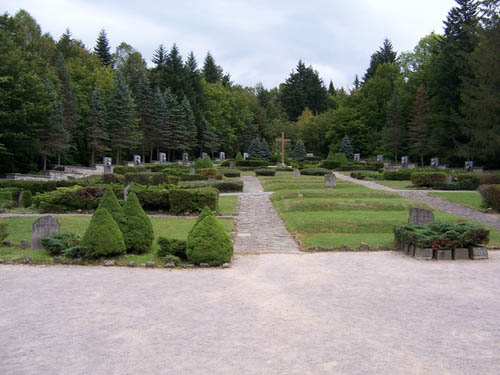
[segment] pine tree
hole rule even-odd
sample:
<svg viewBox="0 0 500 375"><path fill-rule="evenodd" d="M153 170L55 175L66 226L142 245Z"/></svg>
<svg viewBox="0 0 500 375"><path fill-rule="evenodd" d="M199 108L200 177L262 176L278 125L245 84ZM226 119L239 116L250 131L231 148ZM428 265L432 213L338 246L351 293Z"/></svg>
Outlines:
<svg viewBox="0 0 500 375"><path fill-rule="evenodd" d="M424 165L424 155L428 150L429 128L429 110L427 102L427 98L422 84L418 89L415 102L414 108L413 108L411 121L409 126L410 140L410 148L416 152L420 157L422 168Z"/></svg>
<svg viewBox="0 0 500 375"><path fill-rule="evenodd" d="M386 148L391 148L394 154L394 159L396 163L398 160L398 153L401 147L402 131L402 122L400 102L400 97L398 91L394 89L392 98L388 108L387 113L386 127L384 130L385 142Z"/></svg>
<svg viewBox="0 0 500 375"><path fill-rule="evenodd" d="M260 150L261 158L265 159L269 159L270 155L270 151L269 147L265 138L262 138L260 141Z"/></svg>
<svg viewBox="0 0 500 375"><path fill-rule="evenodd" d="M107 123L106 110L100 91L97 87L92 93L90 103L90 113L88 139L89 146L91 150L91 165L94 165L96 156L99 155L108 150L107 144L109 140L109 136L107 132Z"/></svg>
<svg viewBox="0 0 500 375"><path fill-rule="evenodd" d="M393 49L392 44L389 39L385 38L382 46L376 53L372 54L369 68L367 70L363 79L363 83L374 76L376 72L379 65L384 64L391 64L395 62L397 53Z"/></svg>
<svg viewBox="0 0 500 375"><path fill-rule="evenodd" d="M191 105L196 121L199 121L201 114L204 101L203 87L202 84L202 77L197 65L197 62L193 52L190 52L186 61L185 65L186 75L186 79L184 91Z"/></svg>
<svg viewBox="0 0 500 375"><path fill-rule="evenodd" d="M153 143L157 148L157 161L159 157L159 151L160 147L167 147L170 136L169 129L167 125L167 109L164 97L161 92L158 86L155 89L153 104L154 111L153 114L153 118L154 130L151 134L152 139Z"/></svg>
<svg viewBox="0 0 500 375"><path fill-rule="evenodd" d="M329 94L331 95L335 95L336 93L335 87L334 86L332 80L330 80L328 91Z"/></svg>
<svg viewBox="0 0 500 375"><path fill-rule="evenodd" d="M100 60L102 65L106 67L112 65L112 56L110 52L110 48L109 43L105 29L101 29L98 36L94 49L94 53L97 55Z"/></svg>
<svg viewBox="0 0 500 375"><path fill-rule="evenodd" d="M213 152L219 147L219 143L216 134L212 130L208 122L202 114L201 118L198 124L197 131L198 129L198 145L200 152L200 156L203 151L209 151Z"/></svg>
<svg viewBox="0 0 500 375"><path fill-rule="evenodd" d="M122 229L127 252L140 254L145 253L151 250L154 237L153 227L151 221L144 211L135 193L129 193L123 209L124 217L125 215L124 222Z"/></svg>
<svg viewBox="0 0 500 375"><path fill-rule="evenodd" d="M345 154L348 160L351 160L353 157L353 150L349 137L346 135L345 135L341 142L341 143L339 147L339 153L341 153Z"/></svg>
<svg viewBox="0 0 500 375"><path fill-rule="evenodd" d="M154 100L152 91L147 77L145 71L141 75L137 84L137 91L135 97L136 110L139 121L139 129L142 134L142 160L146 161L146 151L149 150L149 155L151 161L153 158L153 152L157 139L157 135L155 131L154 116Z"/></svg>
<svg viewBox="0 0 500 375"><path fill-rule="evenodd" d="M164 97L165 103L167 110L167 119L166 121L169 137L167 148L175 152L175 150L183 150L184 146L183 142L185 133L184 132L185 114L182 106L178 104L177 100L168 88L165 90Z"/></svg>
<svg viewBox="0 0 500 375"><path fill-rule="evenodd" d="M108 107L108 119L109 133L111 137L111 144L116 153L116 157L117 163L120 163L123 152L136 146L137 142L137 132L135 106L127 86L119 70L115 76L115 80Z"/></svg>
<svg viewBox="0 0 500 375"><path fill-rule="evenodd" d="M52 155L58 155L58 165L60 165L60 154L70 149L70 136L63 124L63 105L61 100L57 98L54 92L55 100L53 109L48 125L45 129L41 137L41 143L43 147L42 153L43 157L43 170L46 170L47 166L47 156Z"/></svg>
<svg viewBox="0 0 500 375"><path fill-rule="evenodd" d="M164 48L163 44L160 44L158 48L156 49L152 58L152 62L158 67L162 67L165 65L166 61L166 52Z"/></svg>
<svg viewBox="0 0 500 375"><path fill-rule="evenodd" d="M209 51L206 56L204 61L204 65L202 70L202 74L204 78L207 83L214 83L221 82L223 77L223 72L221 67L216 64L214 58Z"/></svg>
<svg viewBox="0 0 500 375"><path fill-rule="evenodd" d="M60 88L60 96L63 108L62 117L62 123L67 132L75 135L75 131L78 126L78 107L74 96L69 74L66 68L66 63L62 54L59 53L56 60L56 69L58 77L61 83Z"/></svg>
<svg viewBox="0 0 500 375"><path fill-rule="evenodd" d="M294 158L299 161L304 161L306 157L306 153L307 154L305 146L302 140L300 138L296 143L294 148L293 151Z"/></svg>
<svg viewBox="0 0 500 375"><path fill-rule="evenodd" d="M191 150L196 147L197 133L197 129L193 112L189 101L185 95L181 103L184 114L183 130L182 145L182 150Z"/></svg>
<svg viewBox="0 0 500 375"><path fill-rule="evenodd" d="M176 44L173 44L166 58L164 68L162 71L163 78L162 81L164 87L168 87L176 98L177 101L180 102L185 94L184 92L186 84L186 70L183 62L182 57Z"/></svg>

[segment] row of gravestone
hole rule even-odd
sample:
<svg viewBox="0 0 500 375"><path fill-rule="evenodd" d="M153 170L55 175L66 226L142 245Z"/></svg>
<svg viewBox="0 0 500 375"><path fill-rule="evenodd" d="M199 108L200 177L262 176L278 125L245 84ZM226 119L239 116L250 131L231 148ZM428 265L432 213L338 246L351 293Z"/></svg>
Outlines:
<svg viewBox="0 0 500 375"><path fill-rule="evenodd" d="M324 175L325 183L325 188L329 189L330 188L336 188L336 175L333 173L329 173L331 174L326 174ZM293 177L300 177L301 175L300 170L296 168L293 171Z"/></svg>
<svg viewBox="0 0 500 375"><path fill-rule="evenodd" d="M466 161L464 166L465 171L470 172L474 171L474 162L472 161ZM401 157L401 168L405 169L408 168L409 164L409 158L408 156L405 156ZM438 168L440 167L440 163L439 158L435 157L431 158L430 167L433 168ZM377 156L377 162L380 163L384 163L384 155L380 154L378 155ZM355 153L357 154L354 154L354 162L360 162L361 158L359 153Z"/></svg>

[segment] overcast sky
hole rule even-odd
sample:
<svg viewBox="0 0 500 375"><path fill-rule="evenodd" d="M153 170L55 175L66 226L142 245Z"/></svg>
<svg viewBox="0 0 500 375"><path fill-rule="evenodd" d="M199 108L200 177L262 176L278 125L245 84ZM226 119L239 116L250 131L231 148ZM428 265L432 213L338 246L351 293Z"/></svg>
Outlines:
<svg viewBox="0 0 500 375"><path fill-rule="evenodd" d="M150 57L161 42L169 48L175 42L185 57L192 49L201 67L206 51L211 52L217 63L230 73L234 83L252 86L261 81L267 89L276 86L287 78L299 59L318 70L326 85L332 80L336 87L350 87L356 74L362 77L369 63L370 56L382 43L385 37L389 38L398 52L412 50L420 38L432 32L442 33L444 20L449 10L456 3L452 0L421 0L417 1L401 0L255 0L251 1L223 0L146 1L60 0L1 0L0 11L14 14L20 7L26 10L39 22L43 32L48 32L57 40L68 26L74 38L82 40L88 48L93 48L100 28L106 29L112 50L123 40L138 50L151 66Z"/></svg>

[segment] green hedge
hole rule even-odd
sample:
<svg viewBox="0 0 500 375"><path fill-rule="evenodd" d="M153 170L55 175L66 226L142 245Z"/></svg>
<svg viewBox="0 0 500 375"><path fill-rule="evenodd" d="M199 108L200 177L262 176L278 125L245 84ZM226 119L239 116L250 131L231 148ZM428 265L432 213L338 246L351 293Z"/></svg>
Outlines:
<svg viewBox="0 0 500 375"><path fill-rule="evenodd" d="M383 178L383 174L378 172L370 171L355 171L357 172L352 172L350 175L350 177L362 180L366 178L368 178L376 180L381 179Z"/></svg>
<svg viewBox="0 0 500 375"><path fill-rule="evenodd" d="M9 233L8 223L0 221L0 242L4 241L4 240L8 237Z"/></svg>
<svg viewBox="0 0 500 375"><path fill-rule="evenodd" d="M331 173L331 170L323 168L307 168L301 170L301 175L319 176L323 176Z"/></svg>
<svg viewBox="0 0 500 375"><path fill-rule="evenodd" d="M56 190L59 187L67 187L76 185L79 182L75 181L34 181L12 180L0 180L0 189L5 188L16 188L20 190L28 190L33 194L47 192Z"/></svg>
<svg viewBox="0 0 500 375"><path fill-rule="evenodd" d="M497 211L500 211L500 184L493 185L482 185L479 187L479 191L482 197L483 201L483 205L486 209L490 207Z"/></svg>
<svg viewBox="0 0 500 375"><path fill-rule="evenodd" d="M222 175L229 178L240 177L240 171L236 169L223 169L219 171Z"/></svg>
<svg viewBox="0 0 500 375"><path fill-rule="evenodd" d="M210 157L208 155L204 158L198 158L193 164L193 165L196 169L209 168L213 168L213 163Z"/></svg>
<svg viewBox="0 0 500 375"><path fill-rule="evenodd" d="M174 176L168 176L167 174L159 172L151 173L147 173L144 172L140 173L125 173L124 184L127 185L132 182L144 185L158 185L165 184L169 183L174 184L177 182L177 178Z"/></svg>
<svg viewBox="0 0 500 375"><path fill-rule="evenodd" d="M255 172L256 175L259 176L274 176L276 172L276 170L274 169L256 169Z"/></svg>
<svg viewBox="0 0 500 375"><path fill-rule="evenodd" d="M74 233L70 232L55 232L49 236L41 239L41 243L44 248L50 255L55 256L61 255L64 250L74 247L78 245L80 241L79 236Z"/></svg>
<svg viewBox="0 0 500 375"><path fill-rule="evenodd" d="M242 192L243 190L243 185L244 187L243 181L220 181L210 184L210 186L216 189L220 192Z"/></svg>
<svg viewBox="0 0 500 375"><path fill-rule="evenodd" d="M164 257L168 255L172 255L177 257L181 259L187 259L186 252L186 241L184 240L174 239L159 237L157 242L158 246L157 255L160 257Z"/></svg>
<svg viewBox="0 0 500 375"><path fill-rule="evenodd" d="M475 225L462 223L456 224L435 223L424 226L406 225L394 228L395 241L397 245L407 244L422 248L431 248L435 249L448 248L466 248L483 245L489 243L489 230L483 228Z"/></svg>
<svg viewBox="0 0 500 375"><path fill-rule="evenodd" d="M252 159L246 159L248 160L244 160L236 161L236 166L239 167L255 167L253 168L260 167L267 167L268 163L268 162L264 160ZM229 164L230 163L226 164L229 165Z"/></svg>
<svg viewBox="0 0 500 375"><path fill-rule="evenodd" d="M106 174L102 175L102 180L104 184L110 184L119 183L123 184L125 180L125 176L124 175L112 173L113 174Z"/></svg>
<svg viewBox="0 0 500 375"><path fill-rule="evenodd" d="M480 183L480 178L479 176L472 174L464 173L462 174L457 174L455 177L459 186L461 190L475 190L479 187Z"/></svg>
<svg viewBox="0 0 500 375"><path fill-rule="evenodd" d="M60 188L54 191L38 194L34 197L33 202L34 206L44 213L49 212L57 213L70 211L85 210L92 210L98 207L100 199L104 194L105 190L105 186L86 187L74 186L67 188Z"/></svg>
<svg viewBox="0 0 500 375"><path fill-rule="evenodd" d="M478 174L474 174L479 177L480 181L480 185L489 185L500 184L500 173L480 173Z"/></svg>
<svg viewBox="0 0 500 375"><path fill-rule="evenodd" d="M385 181L386 180L399 180L397 181L411 180L411 176L413 172L413 170L407 169L400 169L402 170L394 171L386 171L383 173Z"/></svg>
<svg viewBox="0 0 500 375"><path fill-rule="evenodd" d="M169 197L170 203L170 212L176 215L199 213L205 205L212 209L216 211L218 203L218 191L213 188L202 188L198 189L178 189L170 191Z"/></svg>
<svg viewBox="0 0 500 375"><path fill-rule="evenodd" d="M142 167L124 166L115 166L117 167L113 167L113 173L116 174L120 175L124 175L128 173L141 173L146 171L146 168Z"/></svg>
<svg viewBox="0 0 500 375"><path fill-rule="evenodd" d="M411 180L413 185L419 187L434 187L436 184L445 183L447 179L448 175L443 172L416 172L411 173Z"/></svg>

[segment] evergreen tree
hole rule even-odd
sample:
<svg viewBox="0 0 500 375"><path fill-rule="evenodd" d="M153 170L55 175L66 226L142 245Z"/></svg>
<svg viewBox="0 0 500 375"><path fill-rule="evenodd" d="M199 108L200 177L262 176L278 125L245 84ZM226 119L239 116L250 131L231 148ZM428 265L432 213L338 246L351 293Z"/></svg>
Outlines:
<svg viewBox="0 0 500 375"><path fill-rule="evenodd" d="M209 151L213 152L219 147L219 143L217 139L217 135L212 131L208 122L202 114L200 121L199 119L197 130L198 130L198 145L200 152L200 156L203 151Z"/></svg>
<svg viewBox="0 0 500 375"><path fill-rule="evenodd" d="M47 156L54 155L58 155L58 165L60 165L60 154L70 149L70 136L63 124L63 105L61 100L57 98L55 101L53 110L47 127L44 131L41 137L41 143L43 146L42 152L43 158L43 170L46 170L47 166Z"/></svg>
<svg viewBox="0 0 500 375"><path fill-rule="evenodd" d="M195 120L199 122L201 114L204 101L203 89L202 82L202 77L200 72L197 66L197 61L192 51L188 56L185 64L186 76L186 82L184 91L191 105L195 118Z"/></svg>
<svg viewBox="0 0 500 375"><path fill-rule="evenodd" d="M110 52L110 48L109 43L106 32L103 28L99 33L94 49L94 53L97 55L100 60L102 65L106 67L112 65L112 56Z"/></svg>
<svg viewBox="0 0 500 375"><path fill-rule="evenodd" d="M221 82L223 77L223 71L221 67L216 64L214 59L210 52L207 52L204 62L204 67L203 65L202 73L203 77L207 83L214 83Z"/></svg>
<svg viewBox="0 0 500 375"><path fill-rule="evenodd" d="M153 122L154 126L150 135L151 137L152 146L157 147L157 161L159 158L159 150L161 146L168 148L168 141L170 137L169 129L167 125L167 109L164 97L161 92L158 86L155 89L153 104L154 111L153 114Z"/></svg>
<svg viewBox="0 0 500 375"><path fill-rule="evenodd" d="M260 142L258 138L254 138L250 143L248 148L248 152L249 156L254 157L260 157Z"/></svg>
<svg viewBox="0 0 500 375"><path fill-rule="evenodd" d="M92 93L90 103L90 121L89 126L88 141L91 151L91 165L94 166L96 156L100 155L104 152L109 150L107 144L109 140L109 136L107 132L107 123L106 110L100 91L97 87Z"/></svg>
<svg viewBox="0 0 500 375"><path fill-rule="evenodd" d="M86 248L85 258L97 258L121 255L125 253L126 249L122 233L118 225L113 219L109 212L105 208L97 209L92 218L81 240L81 246Z"/></svg>
<svg viewBox="0 0 500 375"><path fill-rule="evenodd" d="M165 65L166 61L166 52L164 48L163 44L160 44L158 48L156 49L152 58L152 62L157 65L155 66L157 67L162 67Z"/></svg>
<svg viewBox="0 0 500 375"><path fill-rule="evenodd" d="M306 153L307 154L305 146L302 140L300 138L296 143L294 148L293 151L294 158L299 161L304 161L306 157Z"/></svg>
<svg viewBox="0 0 500 375"><path fill-rule="evenodd" d="M117 163L120 163L122 155L124 151L135 147L137 143L137 132L135 106L127 85L119 71L115 74L115 80L113 90L110 97L108 109L108 124L112 147L116 154Z"/></svg>
<svg viewBox="0 0 500 375"><path fill-rule="evenodd" d="M175 43L171 48L166 58L164 69L162 71L162 81L163 87L167 88L168 87L173 95L175 96L177 101L180 102L185 94L184 90L186 85L186 70L180 53L178 48Z"/></svg>
<svg viewBox="0 0 500 375"><path fill-rule="evenodd" d="M265 138L262 138L260 141L260 150L261 158L265 159L269 159L270 155L270 151L269 147Z"/></svg>
<svg viewBox="0 0 500 375"><path fill-rule="evenodd" d="M124 217L124 222L122 227L124 240L127 250L127 252L140 254L145 253L151 250L154 237L153 227L151 221L144 211L135 193L131 192L128 196L123 208Z"/></svg>
<svg viewBox="0 0 500 375"><path fill-rule="evenodd" d="M418 154L420 158L422 167L424 166L424 154L428 151L429 139L429 115L430 115L424 88L422 84L418 89L414 107L412 113L411 121L409 126L410 140L410 148Z"/></svg>
<svg viewBox="0 0 500 375"><path fill-rule="evenodd" d="M167 116L166 120L167 128L166 126L169 135L168 144L166 145L168 149L173 151L178 150L184 150L184 144L183 144L185 133L184 134L185 114L182 105L179 105L176 99L169 89L167 88L164 94L164 98L167 111Z"/></svg>
<svg viewBox="0 0 500 375"><path fill-rule="evenodd" d="M124 221L125 216L124 215L123 208L117 198L113 190L111 185L107 185L106 190L99 203L98 209L106 209L111 215L113 219L118 225L121 229L122 228Z"/></svg>
<svg viewBox="0 0 500 375"><path fill-rule="evenodd" d="M74 96L69 74L66 68L66 63L62 54L59 53L56 60L56 69L58 77L61 83L60 88L60 96L63 108L62 117L62 122L65 129L71 134L73 134L78 126L78 110L77 103Z"/></svg>
<svg viewBox="0 0 500 375"><path fill-rule="evenodd" d="M197 129L193 112L189 101L186 96L184 96L181 105L184 115L182 143L182 150L189 150L193 149L196 145L197 135Z"/></svg>
<svg viewBox="0 0 500 375"><path fill-rule="evenodd" d="M345 135L341 142L341 143L339 147L339 153L341 153L345 154L348 160L351 160L353 157L353 150L349 137L346 135Z"/></svg>
<svg viewBox="0 0 500 375"><path fill-rule="evenodd" d="M364 82L373 77L375 74L379 65L384 64L391 64L395 62L397 53L393 49L392 43L385 37L382 47L371 56L370 66L367 70L363 79Z"/></svg>
<svg viewBox="0 0 500 375"><path fill-rule="evenodd" d="M396 163L398 160L398 154L400 150L401 146L402 132L402 122L400 102L400 97L398 91L395 89L390 103L387 111L387 115L386 128L384 129L385 143L386 147L392 149L394 155L394 159Z"/></svg>
<svg viewBox="0 0 500 375"><path fill-rule="evenodd" d="M358 89L361 87L361 83L360 82L357 74L356 74L354 82L353 81L354 91L360 90Z"/></svg>
<svg viewBox="0 0 500 375"><path fill-rule="evenodd" d="M145 72L144 71L141 75L137 84L137 91L135 97L136 110L139 121L139 129L142 135L142 160L146 161L146 151L149 151L151 161L153 158L153 152L157 139L157 134L155 130L156 126L154 122L154 110L155 112L153 94Z"/></svg>
<svg viewBox="0 0 500 375"><path fill-rule="evenodd" d="M330 80L328 91L329 94L331 95L335 95L336 93L335 87L334 86L332 80Z"/></svg>

